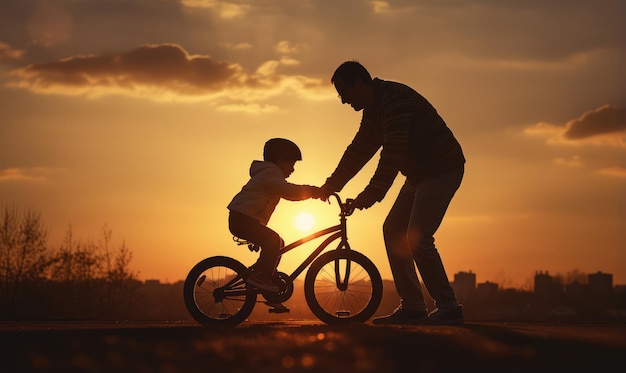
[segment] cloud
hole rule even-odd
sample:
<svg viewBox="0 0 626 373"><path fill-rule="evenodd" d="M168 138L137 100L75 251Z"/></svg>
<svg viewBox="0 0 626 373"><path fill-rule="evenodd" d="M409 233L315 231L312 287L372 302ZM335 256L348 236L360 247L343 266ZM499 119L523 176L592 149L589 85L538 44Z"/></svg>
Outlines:
<svg viewBox="0 0 626 373"><path fill-rule="evenodd" d="M566 129L562 136L566 139L571 140L587 139L594 136L612 134L618 134L626 132L626 109L614 106L607 105L583 114L582 116L571 121L566 124Z"/></svg>
<svg viewBox="0 0 626 373"><path fill-rule="evenodd" d="M274 49L278 52L282 54L292 54L297 53L302 49L302 45L300 45L296 43L290 43L289 41L283 40L281 41L280 41L276 44Z"/></svg>
<svg viewBox="0 0 626 373"><path fill-rule="evenodd" d="M622 178L626 179L626 167L619 166L615 166L613 167L609 167L598 170L598 174L611 177L615 177Z"/></svg>
<svg viewBox="0 0 626 373"><path fill-rule="evenodd" d="M218 43L219 46L223 48L233 50L248 50L252 48L254 46L250 43L246 42L234 43L229 43L226 42L222 43Z"/></svg>
<svg viewBox="0 0 626 373"><path fill-rule="evenodd" d="M216 109L223 112L242 112L254 114L263 113L272 113L277 112L280 110L277 106L267 105L262 105L254 103L252 104L230 104L218 106Z"/></svg>
<svg viewBox="0 0 626 373"><path fill-rule="evenodd" d="M373 8L374 13L385 13L389 12L390 8L390 4L386 1L378 1L374 0L370 2Z"/></svg>
<svg viewBox="0 0 626 373"><path fill-rule="evenodd" d="M376 15L388 15L399 14L403 15L415 12L420 8L414 3L409 1L395 1L373 0L369 1L372 11ZM437 7L440 5L435 3L433 7ZM420 6L424 6L424 2L418 5Z"/></svg>
<svg viewBox="0 0 626 373"><path fill-rule="evenodd" d="M0 61L7 60L15 60L19 59L23 56L24 52L24 50L20 50L12 48L11 46L3 42L0 42Z"/></svg>
<svg viewBox="0 0 626 373"><path fill-rule="evenodd" d="M41 167L34 167L32 168L10 168L0 169L0 182L21 181L45 181L49 173L53 172L53 170L47 168Z"/></svg>
<svg viewBox="0 0 626 373"><path fill-rule="evenodd" d="M581 160L580 156L575 155L568 159L564 158L554 158L553 162L559 165L561 165L569 167L580 167L584 166L584 164Z"/></svg>
<svg viewBox="0 0 626 373"><path fill-rule="evenodd" d="M251 9L251 5L238 3L221 1L217 0L181 0L182 5L191 8L205 8L210 9L216 12L220 17L225 19L229 19L244 15L246 13Z"/></svg>
<svg viewBox="0 0 626 373"><path fill-rule="evenodd" d="M537 123L524 129L525 134L547 138L547 144L554 145L585 146L590 145L599 146L603 154L593 153L592 157L597 158L595 163L600 162L606 164L616 164L615 159L612 153L621 153L626 146L626 109L612 105L605 105L598 108L584 113L580 116L569 121L564 125L559 125L542 122ZM615 166L607 166L596 171L600 175L622 178L626 177L626 168L620 165ZM553 163L563 166L581 168L585 166L580 156L576 155L569 158L553 158ZM608 147L613 148L609 151Z"/></svg>
<svg viewBox="0 0 626 373"><path fill-rule="evenodd" d="M328 87L321 80L298 75L283 75L278 73L279 67L296 65L298 61L291 58L267 61L251 73L246 72L240 64L231 62L216 60L206 55L192 55L178 44L148 44L123 53L96 55L78 55L56 61L29 65L13 71L12 75L16 80L9 82L9 86L26 89L38 93L53 94L98 96L110 94L121 94L158 100L184 101L188 100L227 99L246 102L262 101L290 90L304 97L316 99L333 97Z"/></svg>
<svg viewBox="0 0 626 373"><path fill-rule="evenodd" d="M609 105L605 105L596 109L583 113L580 117L570 120L563 126L542 122L533 125L524 129L524 133L530 135L536 135L548 138L548 143L555 144L561 144L580 145L585 144L608 145L622 147L626 147L626 109L617 106Z"/></svg>

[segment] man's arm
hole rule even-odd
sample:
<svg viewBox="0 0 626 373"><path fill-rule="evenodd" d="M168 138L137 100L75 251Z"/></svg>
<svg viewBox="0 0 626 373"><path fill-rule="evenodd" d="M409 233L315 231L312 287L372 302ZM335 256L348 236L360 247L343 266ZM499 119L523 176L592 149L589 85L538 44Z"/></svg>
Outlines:
<svg viewBox="0 0 626 373"><path fill-rule="evenodd" d="M387 96L381 107L383 131L383 140L381 155L375 172L369 183L362 193L356 198L354 207L359 208L368 208L376 202L380 202L384 197L395 179L406 156L409 134L410 123L414 118L415 107L412 101L405 97L398 95Z"/></svg>
<svg viewBox="0 0 626 373"><path fill-rule="evenodd" d="M377 142L375 136L366 128L362 122L360 127L350 145L346 149L337 167L321 188L324 192L326 197L334 192L339 192L345 185L349 181L357 174L372 157L380 147L383 142Z"/></svg>

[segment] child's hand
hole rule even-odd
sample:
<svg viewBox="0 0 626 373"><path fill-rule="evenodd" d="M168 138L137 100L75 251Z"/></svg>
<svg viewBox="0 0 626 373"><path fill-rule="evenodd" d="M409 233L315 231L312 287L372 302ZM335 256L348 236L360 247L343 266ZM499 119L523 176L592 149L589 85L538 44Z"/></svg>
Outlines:
<svg viewBox="0 0 626 373"><path fill-rule="evenodd" d="M333 192L332 188L326 184L323 185L323 186L319 188L321 192L321 195L319 199L320 199L323 201L328 201L330 196Z"/></svg>
<svg viewBox="0 0 626 373"><path fill-rule="evenodd" d="M327 198L323 189L319 187L313 186L311 186L311 198L318 199L325 201Z"/></svg>

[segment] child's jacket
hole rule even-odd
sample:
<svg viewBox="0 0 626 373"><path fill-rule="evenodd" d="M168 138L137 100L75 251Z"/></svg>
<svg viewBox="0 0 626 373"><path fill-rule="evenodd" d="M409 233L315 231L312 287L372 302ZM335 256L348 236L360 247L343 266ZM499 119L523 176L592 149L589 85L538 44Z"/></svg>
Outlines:
<svg viewBox="0 0 626 373"><path fill-rule="evenodd" d="M255 160L250 167L250 180L244 185L242 189L232 200L227 207L232 211L236 211L256 219L263 224L267 224L274 210L281 198L294 201L304 200L312 197L314 191L314 187L307 185L298 185L287 182L281 170L275 163Z"/></svg>

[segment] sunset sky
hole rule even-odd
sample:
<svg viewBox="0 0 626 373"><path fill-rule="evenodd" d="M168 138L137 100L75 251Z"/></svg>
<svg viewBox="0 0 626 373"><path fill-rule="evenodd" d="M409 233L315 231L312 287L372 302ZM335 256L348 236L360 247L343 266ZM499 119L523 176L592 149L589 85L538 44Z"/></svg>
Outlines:
<svg viewBox="0 0 626 373"><path fill-rule="evenodd" d="M619 0L476 1L266 0L1 0L0 5L0 204L40 210L52 246L59 246L70 225L76 238L97 241L105 224L113 230L113 244L125 243L134 254L131 266L141 279L182 280L197 261L211 255L229 255L251 265L258 255L234 244L228 230L226 205L247 180L250 161L261 158L263 143L271 137L287 137L300 145L304 158L288 181L320 186L333 170L358 127L361 114L342 104L329 80L337 65L347 60L359 60L373 76L410 85L432 102L459 140L467 157L466 176L435 239L451 279L458 271L473 271L479 282L492 281L507 287L526 287L537 270L562 275L572 271L613 273L615 284L626 284L626 3ZM371 257L385 278L392 279L382 239L382 223L405 177L399 175L384 201L349 218L349 235L352 248ZM269 225L290 242L305 234L294 225L296 214L307 211L315 217L314 230L337 223L337 205L316 200L301 202L281 201ZM368 182L376 166L376 156L342 192L342 198L355 197ZM311 248L289 253L278 268L288 272Z"/></svg>

